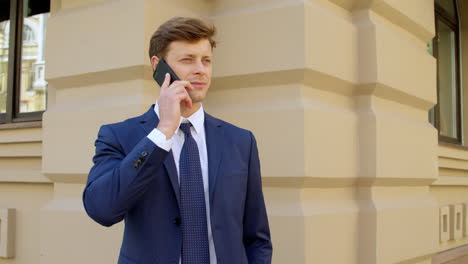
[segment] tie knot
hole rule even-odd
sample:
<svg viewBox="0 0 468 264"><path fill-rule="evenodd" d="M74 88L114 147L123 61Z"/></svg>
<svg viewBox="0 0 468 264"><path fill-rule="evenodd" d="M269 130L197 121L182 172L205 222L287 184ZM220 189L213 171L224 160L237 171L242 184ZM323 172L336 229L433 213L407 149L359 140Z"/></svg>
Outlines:
<svg viewBox="0 0 468 264"><path fill-rule="evenodd" d="M180 124L180 128L186 136L187 136L191 135L190 128L192 126L191 123L187 122L186 123L182 123Z"/></svg>

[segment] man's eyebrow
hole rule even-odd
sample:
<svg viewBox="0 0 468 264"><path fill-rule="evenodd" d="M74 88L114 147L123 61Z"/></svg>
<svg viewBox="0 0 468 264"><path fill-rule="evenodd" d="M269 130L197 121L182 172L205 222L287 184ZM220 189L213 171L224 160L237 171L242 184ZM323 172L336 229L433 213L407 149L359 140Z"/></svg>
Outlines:
<svg viewBox="0 0 468 264"><path fill-rule="evenodd" d="M180 55L181 59L183 57L188 57L192 58L197 57L193 54L187 53L186 54L182 54ZM202 58L210 58L213 56L209 55L203 55Z"/></svg>
<svg viewBox="0 0 468 264"><path fill-rule="evenodd" d="M195 57L195 55L188 53L184 54L182 54L181 57L191 57L191 58Z"/></svg>

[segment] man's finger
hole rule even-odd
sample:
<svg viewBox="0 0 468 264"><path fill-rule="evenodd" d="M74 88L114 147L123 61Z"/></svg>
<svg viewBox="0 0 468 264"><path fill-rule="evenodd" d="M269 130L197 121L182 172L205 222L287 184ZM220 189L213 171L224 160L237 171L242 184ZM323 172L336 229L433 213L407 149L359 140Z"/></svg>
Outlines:
<svg viewBox="0 0 468 264"><path fill-rule="evenodd" d="M190 97L187 93L183 94L178 95L180 99L180 102L185 104L185 107L190 109L192 106L192 101Z"/></svg>
<svg viewBox="0 0 468 264"><path fill-rule="evenodd" d="M181 94L183 94L187 92L184 86L178 86L174 88L173 89L174 93L178 95Z"/></svg>
<svg viewBox="0 0 468 264"><path fill-rule="evenodd" d="M188 108L188 109L192 108L192 101L190 97L188 97L185 101L186 108Z"/></svg>
<svg viewBox="0 0 468 264"><path fill-rule="evenodd" d="M170 85L174 87L179 86L183 86L186 88L184 89L192 90L194 89L190 82L188 81L178 80L180 81L175 81Z"/></svg>
<svg viewBox="0 0 468 264"><path fill-rule="evenodd" d="M192 101L189 94L188 93L184 88L180 88L181 91L176 93L176 95L178 99L179 103L184 103L187 108L191 108L192 106Z"/></svg>
<svg viewBox="0 0 468 264"><path fill-rule="evenodd" d="M161 88L161 89L166 88L169 86L171 78L169 73L167 73L166 72L164 81Z"/></svg>
<svg viewBox="0 0 468 264"><path fill-rule="evenodd" d="M185 88L191 91L194 90L194 89L191 83L190 82L187 82L186 86L185 84Z"/></svg>

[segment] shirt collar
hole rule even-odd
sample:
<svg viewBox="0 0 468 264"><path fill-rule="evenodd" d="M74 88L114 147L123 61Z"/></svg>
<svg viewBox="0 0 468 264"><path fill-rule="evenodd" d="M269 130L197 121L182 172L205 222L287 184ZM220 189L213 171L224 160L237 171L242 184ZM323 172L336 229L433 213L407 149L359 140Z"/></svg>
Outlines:
<svg viewBox="0 0 468 264"><path fill-rule="evenodd" d="M179 131L179 127L182 122L186 122L187 120L191 123L197 134L201 133L202 129L203 129L205 116L204 113L203 105L201 104L199 109L194 113L190 116L188 118L180 117L179 125L175 132L176 135ZM155 112L159 119L159 107L157 102L156 101L154 108Z"/></svg>

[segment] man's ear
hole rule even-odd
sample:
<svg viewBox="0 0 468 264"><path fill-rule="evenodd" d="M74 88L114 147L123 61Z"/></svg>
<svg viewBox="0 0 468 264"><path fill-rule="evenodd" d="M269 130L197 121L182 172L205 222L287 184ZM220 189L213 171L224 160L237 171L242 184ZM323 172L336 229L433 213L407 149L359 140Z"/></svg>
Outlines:
<svg viewBox="0 0 468 264"><path fill-rule="evenodd" d="M150 59L153 71L155 70L160 59L161 58L159 58L156 56L152 56L151 59Z"/></svg>

